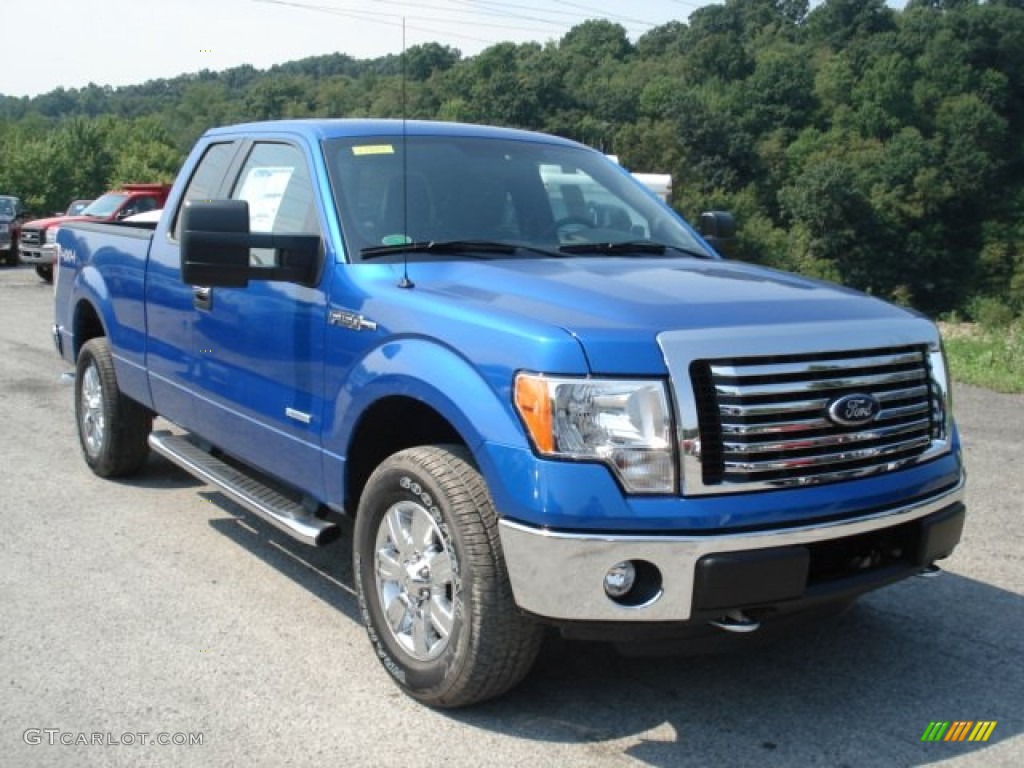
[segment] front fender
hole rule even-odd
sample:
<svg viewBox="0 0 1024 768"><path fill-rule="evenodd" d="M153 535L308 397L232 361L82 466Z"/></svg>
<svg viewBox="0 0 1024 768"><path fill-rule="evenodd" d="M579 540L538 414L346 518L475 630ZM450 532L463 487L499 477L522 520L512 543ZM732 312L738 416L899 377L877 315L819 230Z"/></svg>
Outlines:
<svg viewBox="0 0 1024 768"><path fill-rule="evenodd" d="M372 350L352 368L334 402L327 405L323 437L328 500L343 500L346 455L360 420L370 407L388 397L401 396L419 401L434 410L452 426L473 454L478 466L489 486L494 488L500 485L500 472L488 452L482 448L487 444L497 444L527 451L531 449L511 401L512 371L507 374L507 384L497 389L470 362L450 348L423 338L405 338L389 342Z"/></svg>

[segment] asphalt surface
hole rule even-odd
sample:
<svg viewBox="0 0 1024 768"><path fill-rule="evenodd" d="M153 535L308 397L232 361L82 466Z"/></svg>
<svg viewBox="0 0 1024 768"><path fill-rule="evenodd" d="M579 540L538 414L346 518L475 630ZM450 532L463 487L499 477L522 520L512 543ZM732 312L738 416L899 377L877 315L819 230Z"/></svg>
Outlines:
<svg viewBox="0 0 1024 768"><path fill-rule="evenodd" d="M969 517L963 542L937 580L913 579L865 597L847 615L781 643L723 654L662 658L624 658L606 646L552 641L527 681L503 699L461 712L432 711L403 696L371 654L352 593L349 538L319 551L294 542L158 457L131 482L109 482L93 476L80 457L72 411L72 388L58 379L66 369L51 345L52 293L28 268L0 270L0 766L507 766L608 768L622 766L1024 766L1024 451L1024 399L961 386L954 391L969 473ZM998 721L988 743L920 742L924 729L934 720ZM191 736L202 744L154 744Z"/></svg>

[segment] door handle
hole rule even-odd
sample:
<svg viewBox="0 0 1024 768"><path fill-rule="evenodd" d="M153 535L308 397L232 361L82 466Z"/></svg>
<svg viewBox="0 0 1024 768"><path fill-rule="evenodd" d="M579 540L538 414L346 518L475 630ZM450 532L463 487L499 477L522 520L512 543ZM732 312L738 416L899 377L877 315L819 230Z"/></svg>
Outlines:
<svg viewBox="0 0 1024 768"><path fill-rule="evenodd" d="M193 289L193 304L198 309L208 310L212 308L212 290L210 287L196 286Z"/></svg>

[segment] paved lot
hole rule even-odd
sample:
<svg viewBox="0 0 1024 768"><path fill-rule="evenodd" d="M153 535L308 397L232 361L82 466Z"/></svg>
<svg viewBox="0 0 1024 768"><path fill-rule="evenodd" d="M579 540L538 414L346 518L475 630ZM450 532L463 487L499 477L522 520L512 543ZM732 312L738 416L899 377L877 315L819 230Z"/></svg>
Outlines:
<svg viewBox="0 0 1024 768"><path fill-rule="evenodd" d="M52 292L27 269L1 269L0 279L0 697L0 764L7 766L318 766L587 766L913 766L937 763L961 766L1024 766L1024 399L960 387L955 394L970 474L968 528L944 578L906 582L865 598L845 617L789 643L724 655L660 659L623 658L603 646L552 643L525 684L500 701L455 714L431 711L402 696L373 658L355 609L347 540L318 551L293 542L162 460L152 457L147 473L127 483L95 479L80 459L71 410L71 388L57 379L65 369L49 342ZM920 743L920 736L931 720L998 720L987 744ZM202 745L153 745L160 734L202 734ZM130 744L60 744L93 735Z"/></svg>

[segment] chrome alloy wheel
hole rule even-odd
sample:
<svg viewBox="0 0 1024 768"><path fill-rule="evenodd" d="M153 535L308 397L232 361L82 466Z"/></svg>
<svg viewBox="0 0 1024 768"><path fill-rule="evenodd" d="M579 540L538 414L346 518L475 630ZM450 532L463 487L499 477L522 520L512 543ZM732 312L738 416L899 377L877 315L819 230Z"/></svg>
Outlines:
<svg viewBox="0 0 1024 768"><path fill-rule="evenodd" d="M446 649L454 621L456 597L456 584L452 553L438 526L426 508L412 501L402 501L389 508L381 520L376 537L374 570L377 594L389 628L395 641L412 657L423 662L435 659Z"/></svg>
<svg viewBox="0 0 1024 768"><path fill-rule="evenodd" d="M103 393L99 373L94 363L87 367L84 373L81 388L81 423L86 449L91 456L98 456L103 448L105 421Z"/></svg>

